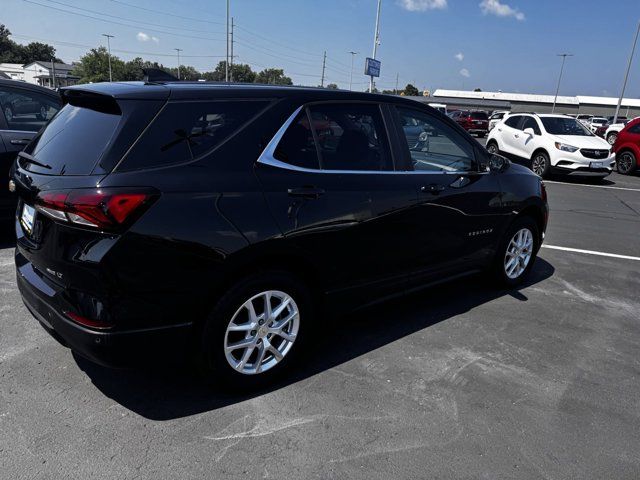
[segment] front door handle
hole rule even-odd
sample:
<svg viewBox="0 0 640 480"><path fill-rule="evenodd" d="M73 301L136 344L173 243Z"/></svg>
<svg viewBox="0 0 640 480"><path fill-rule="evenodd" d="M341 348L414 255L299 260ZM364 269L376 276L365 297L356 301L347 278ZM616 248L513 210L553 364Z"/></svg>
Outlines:
<svg viewBox="0 0 640 480"><path fill-rule="evenodd" d="M312 199L317 199L325 193L325 190L323 189L311 186L305 186L303 187L293 188L289 188L287 191L288 195L294 197L300 197Z"/></svg>
<svg viewBox="0 0 640 480"><path fill-rule="evenodd" d="M518 134L514 134L515 139L516 138L519 138L519 135Z"/></svg>
<svg viewBox="0 0 640 480"><path fill-rule="evenodd" d="M445 190L445 186L441 184L428 184L430 185L423 186L421 187L421 191L425 193L431 193L435 195L436 195Z"/></svg>
<svg viewBox="0 0 640 480"><path fill-rule="evenodd" d="M26 145L31 141L28 139L13 139L9 142L13 145Z"/></svg>

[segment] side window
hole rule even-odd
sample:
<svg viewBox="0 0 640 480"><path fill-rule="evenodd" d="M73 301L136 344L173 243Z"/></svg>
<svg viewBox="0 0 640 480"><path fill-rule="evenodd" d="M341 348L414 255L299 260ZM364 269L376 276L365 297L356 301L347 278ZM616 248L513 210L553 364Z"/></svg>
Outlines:
<svg viewBox="0 0 640 480"><path fill-rule="evenodd" d="M268 104L264 101L212 101L208 102L184 102L168 103L125 158L122 170L129 170L174 164L192 160L215 148L241 128Z"/></svg>
<svg viewBox="0 0 640 480"><path fill-rule="evenodd" d="M38 132L49 119L53 117L61 107L61 102L52 97L24 89L19 89L8 88L0 90L0 105L9 130L28 131Z"/></svg>
<svg viewBox="0 0 640 480"><path fill-rule="evenodd" d="M320 157L321 168L325 170L386 171L393 170L393 163L391 158L389 145L379 105L375 104L356 104L340 103L314 105L309 108L309 112L316 135Z"/></svg>
<svg viewBox="0 0 640 480"><path fill-rule="evenodd" d="M521 115L517 115L515 116L511 116L507 118L504 123L508 126L512 128L518 129L518 125L522 117Z"/></svg>
<svg viewBox="0 0 640 480"><path fill-rule="evenodd" d="M397 108L403 131L411 157L412 164L414 170L441 172L452 171L471 171L475 167L473 146L458 132L442 121L423 112L405 108Z"/></svg>
<svg viewBox="0 0 640 480"><path fill-rule="evenodd" d="M533 117L524 117L523 123L522 124L520 128L524 130L528 128L532 128L536 136L537 135L541 135L541 132L537 122Z"/></svg>
<svg viewBox="0 0 640 480"><path fill-rule="evenodd" d="M629 128L628 131L629 133L636 134L640 134L640 123L637 123Z"/></svg>
<svg viewBox="0 0 640 480"><path fill-rule="evenodd" d="M308 119L306 110L304 108L294 122L289 127L278 144L274 154L275 158L290 165L305 168L315 169L319 168L317 152L313 136Z"/></svg>

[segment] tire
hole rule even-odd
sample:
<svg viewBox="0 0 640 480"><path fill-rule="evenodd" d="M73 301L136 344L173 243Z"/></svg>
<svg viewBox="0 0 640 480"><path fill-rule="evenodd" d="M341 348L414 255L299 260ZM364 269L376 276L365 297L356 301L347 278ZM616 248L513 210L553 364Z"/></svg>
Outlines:
<svg viewBox="0 0 640 480"><path fill-rule="evenodd" d="M233 390L246 391L264 387L289 370L297 363L313 321L313 309L310 295L304 284L287 272L269 271L247 277L237 283L222 296L207 319L202 332L200 355L200 366L203 373L223 390ZM266 292L270 293L273 312L283 301L290 299L283 312L272 320L282 322L285 318L292 317L282 328L288 339L270 332L268 319L264 324L257 324L264 312ZM249 346L228 350L227 346L247 341ZM254 322L250 321L250 300L255 313ZM232 326L243 330L233 331L227 329ZM259 363L258 358L263 353L263 360ZM276 358L276 349L282 358ZM248 323L253 323L254 327L248 328Z"/></svg>
<svg viewBox="0 0 640 480"><path fill-rule="evenodd" d="M539 151L540 152L535 152L531 160L531 170L538 175L543 178L548 178L551 168L549 156L545 152Z"/></svg>
<svg viewBox="0 0 640 480"><path fill-rule="evenodd" d="M616 159L616 165L618 173L625 175L630 175L636 170L637 166L637 159L633 152L628 150L625 150L618 155Z"/></svg>
<svg viewBox="0 0 640 480"><path fill-rule="evenodd" d="M492 141L490 141L486 147L486 150L491 154L500 154L500 151L498 146L496 142Z"/></svg>
<svg viewBox="0 0 640 480"><path fill-rule="evenodd" d="M493 273L495 278L499 284L509 287L514 287L524 282L532 269L536 259L540 240L538 227L534 219L528 216L524 216L516 219L513 223L507 230L499 243L493 267ZM514 252L522 252L515 258L519 258L517 267L512 271L514 266L511 262ZM522 245L524 248L518 245L518 238L523 240ZM529 233L519 237L522 231Z"/></svg>
<svg viewBox="0 0 640 480"><path fill-rule="evenodd" d="M614 145L617 139L618 134L614 132L613 132L609 134L606 139L607 141L610 145Z"/></svg>

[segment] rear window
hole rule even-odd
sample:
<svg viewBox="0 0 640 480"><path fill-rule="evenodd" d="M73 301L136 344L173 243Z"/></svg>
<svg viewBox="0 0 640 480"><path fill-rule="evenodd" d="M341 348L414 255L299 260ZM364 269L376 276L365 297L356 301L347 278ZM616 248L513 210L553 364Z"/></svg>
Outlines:
<svg viewBox="0 0 640 480"><path fill-rule="evenodd" d="M36 137L26 150L41 163L49 165L51 169L41 167L31 163L24 165L25 169L38 173L56 175L86 175L90 174L108 146L122 118L121 114L114 112L110 113L67 104L56 114L45 129Z"/></svg>
<svg viewBox="0 0 640 480"><path fill-rule="evenodd" d="M471 117L472 119L481 120L487 120L488 118L488 116L486 112L478 111L474 112L471 112Z"/></svg>
<svg viewBox="0 0 640 480"><path fill-rule="evenodd" d="M186 162L200 157L218 146L241 128L268 105L268 101L237 101L184 102L168 103L128 154L119 170L130 170L168 165Z"/></svg>

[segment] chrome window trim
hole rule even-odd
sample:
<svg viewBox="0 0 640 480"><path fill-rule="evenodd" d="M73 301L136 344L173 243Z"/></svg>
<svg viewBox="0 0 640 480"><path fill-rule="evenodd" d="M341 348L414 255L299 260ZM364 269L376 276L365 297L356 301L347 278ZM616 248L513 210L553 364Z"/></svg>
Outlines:
<svg viewBox="0 0 640 480"><path fill-rule="evenodd" d="M464 171L435 171L413 170L391 170L387 171L367 170L346 170L316 169L300 167L286 163L275 158L274 153L279 143L287 130L295 120L302 110L306 108L306 105L301 105L291 114L269 142L258 158L257 163L287 170L309 173L322 174L379 174L383 175L396 174L421 174L470 175L484 174L490 172Z"/></svg>

